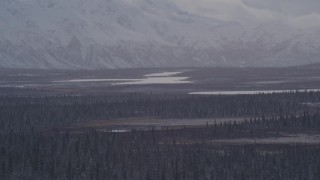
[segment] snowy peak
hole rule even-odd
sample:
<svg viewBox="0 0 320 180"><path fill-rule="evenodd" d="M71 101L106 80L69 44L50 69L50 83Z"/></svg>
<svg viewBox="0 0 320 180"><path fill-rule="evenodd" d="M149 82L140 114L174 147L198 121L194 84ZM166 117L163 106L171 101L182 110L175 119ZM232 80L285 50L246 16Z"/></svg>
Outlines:
<svg viewBox="0 0 320 180"><path fill-rule="evenodd" d="M101 68L161 67L176 66L275 66L295 65L318 62L320 44L318 39L320 30L313 30L309 33L292 30L288 26L263 25L256 27L248 27L237 22L227 22L192 14L180 9L172 2L164 0L29 0L1 0L0 5L0 68L88 68L92 69Z"/></svg>

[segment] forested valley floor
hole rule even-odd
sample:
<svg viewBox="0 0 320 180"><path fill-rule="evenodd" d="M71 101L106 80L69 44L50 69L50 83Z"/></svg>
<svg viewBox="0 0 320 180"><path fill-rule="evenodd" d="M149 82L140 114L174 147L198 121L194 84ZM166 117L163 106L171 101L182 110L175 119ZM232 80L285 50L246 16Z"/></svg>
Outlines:
<svg viewBox="0 0 320 180"><path fill-rule="evenodd" d="M320 92L290 92L275 94L235 95L217 95L205 96L201 95L132 93L89 96L0 96L0 179L8 180L15 179L35 180L39 179L68 180L106 179L115 180L207 180L215 179L234 180L278 179L285 180L320 179ZM159 126L146 123L142 127L126 126L125 131L121 131L114 123L124 119L129 122L133 119L142 119L146 122L156 119L160 122L170 119L177 123ZM180 125L178 121L192 120L202 122L207 119L206 123ZM102 126L81 126L91 122L105 122ZM112 125L107 123L113 121Z"/></svg>

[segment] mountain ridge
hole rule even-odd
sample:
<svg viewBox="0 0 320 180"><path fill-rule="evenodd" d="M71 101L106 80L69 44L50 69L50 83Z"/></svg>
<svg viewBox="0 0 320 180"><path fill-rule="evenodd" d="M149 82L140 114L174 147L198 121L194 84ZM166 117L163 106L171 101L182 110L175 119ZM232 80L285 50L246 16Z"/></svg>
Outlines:
<svg viewBox="0 0 320 180"><path fill-rule="evenodd" d="M248 27L238 22L224 22L216 19L204 17L183 11L169 1L139 0L93 0L89 2L82 0L30 0L26 1L18 0L0 2L0 55L0 68L75 69L133 68L142 67L170 67L193 66L197 67L216 66L230 66L234 67L253 66L290 66L316 63L320 61L320 41L315 37L320 37L320 31L316 29L309 32L294 30L282 25L264 25L253 27Z"/></svg>

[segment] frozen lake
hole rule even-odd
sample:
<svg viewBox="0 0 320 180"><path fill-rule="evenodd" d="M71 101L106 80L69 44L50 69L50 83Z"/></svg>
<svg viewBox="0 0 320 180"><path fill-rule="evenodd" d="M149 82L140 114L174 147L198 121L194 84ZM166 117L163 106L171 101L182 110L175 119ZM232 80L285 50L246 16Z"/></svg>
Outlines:
<svg viewBox="0 0 320 180"><path fill-rule="evenodd" d="M160 73L157 73L147 74L143 76L150 77L166 77L176 75L181 73L183 72L164 72Z"/></svg>
<svg viewBox="0 0 320 180"><path fill-rule="evenodd" d="M256 82L256 84L277 84L284 83L287 81L259 81L261 82Z"/></svg>
<svg viewBox="0 0 320 180"><path fill-rule="evenodd" d="M71 82L75 83L88 82L114 82L125 81L125 82L132 81L137 81L141 79L71 79L73 80L68 80L56 81L52 81L54 82L69 83L67 82L73 83Z"/></svg>
<svg viewBox="0 0 320 180"><path fill-rule="evenodd" d="M282 137L260 138L247 138L231 139L227 139L211 140L211 143L215 143L234 144L316 144L320 143L320 135L318 134L314 135L306 134L286 134Z"/></svg>
<svg viewBox="0 0 320 180"><path fill-rule="evenodd" d="M112 83L112 85L139 85L156 84L179 84L192 83L192 81L190 81L186 80L190 78L186 77L148 77L146 78L133 81L128 81L122 82L124 81Z"/></svg>
<svg viewBox="0 0 320 180"><path fill-rule="evenodd" d="M307 89L303 90L264 90L246 91L217 91L199 92L192 92L188 94L201 95L244 95L261 94L267 94L280 93L297 92L319 92L320 90L320 89Z"/></svg>
<svg viewBox="0 0 320 180"><path fill-rule="evenodd" d="M183 72L164 72L162 73L157 73L147 74L143 76L145 77L138 79L75 79L58 81L54 81L54 82L65 83L75 83L94 82L112 82L111 85L138 85L157 84L178 84L193 83L192 81L188 81L189 77L180 77L174 76Z"/></svg>

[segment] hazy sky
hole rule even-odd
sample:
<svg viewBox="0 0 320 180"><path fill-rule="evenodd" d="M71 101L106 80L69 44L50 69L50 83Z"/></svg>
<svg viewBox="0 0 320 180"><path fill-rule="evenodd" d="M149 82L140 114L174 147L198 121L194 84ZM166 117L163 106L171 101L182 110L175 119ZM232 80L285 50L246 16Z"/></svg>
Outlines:
<svg viewBox="0 0 320 180"><path fill-rule="evenodd" d="M216 18L223 20L233 21L233 20L245 23L265 23L278 21L282 23L287 23L290 25L300 27L313 27L315 26L320 27L320 0L174 0L181 8L194 13Z"/></svg>

